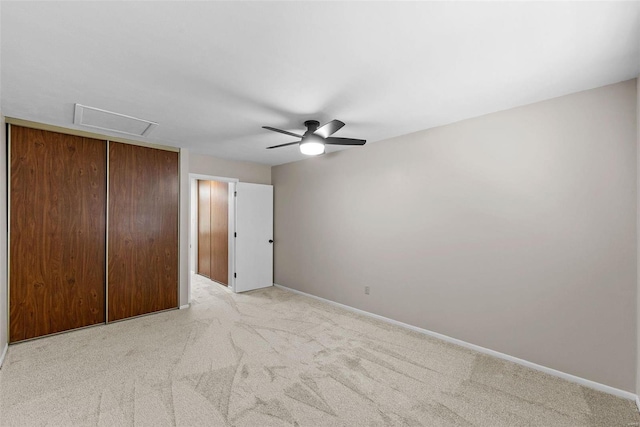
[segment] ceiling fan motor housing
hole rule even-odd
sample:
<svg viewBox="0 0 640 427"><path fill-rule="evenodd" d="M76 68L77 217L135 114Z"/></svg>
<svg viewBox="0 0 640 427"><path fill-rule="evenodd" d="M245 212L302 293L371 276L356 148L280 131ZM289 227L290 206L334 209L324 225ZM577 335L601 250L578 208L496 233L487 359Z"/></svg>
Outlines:
<svg viewBox="0 0 640 427"><path fill-rule="evenodd" d="M304 123L307 128L307 132L304 134L306 135L310 134L316 131L318 128L320 124L318 121L314 120L308 120L304 122Z"/></svg>

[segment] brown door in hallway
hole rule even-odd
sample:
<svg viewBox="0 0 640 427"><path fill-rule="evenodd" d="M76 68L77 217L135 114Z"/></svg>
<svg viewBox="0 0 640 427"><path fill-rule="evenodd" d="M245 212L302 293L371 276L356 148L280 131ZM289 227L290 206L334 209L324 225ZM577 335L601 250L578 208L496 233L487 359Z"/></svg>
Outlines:
<svg viewBox="0 0 640 427"><path fill-rule="evenodd" d="M117 320L148 313L178 307L178 224L179 192L178 153L153 148L109 142L109 184L108 275L109 321Z"/></svg>
<svg viewBox="0 0 640 427"><path fill-rule="evenodd" d="M229 184L225 182L198 180L198 273L224 285L228 287L228 212Z"/></svg>
<svg viewBox="0 0 640 427"><path fill-rule="evenodd" d="M106 141L20 127L11 125L10 178L10 341L14 342L99 323L105 322L105 243L106 209Z"/></svg>
<svg viewBox="0 0 640 427"><path fill-rule="evenodd" d="M229 237L228 230L228 183L224 182L210 181L211 189L211 251L212 255L211 264L211 279L225 285L228 285L228 241Z"/></svg>
<svg viewBox="0 0 640 427"><path fill-rule="evenodd" d="M211 278L211 260L212 256L211 247L211 188L210 181L198 180L198 269L198 274Z"/></svg>

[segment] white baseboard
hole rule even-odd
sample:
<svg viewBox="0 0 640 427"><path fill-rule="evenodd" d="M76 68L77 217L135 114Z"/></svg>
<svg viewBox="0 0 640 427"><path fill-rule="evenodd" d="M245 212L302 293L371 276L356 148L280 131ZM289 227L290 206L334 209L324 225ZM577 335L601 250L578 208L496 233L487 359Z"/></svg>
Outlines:
<svg viewBox="0 0 640 427"><path fill-rule="evenodd" d="M344 309L408 329L451 343L485 354L489 355L540 371L566 380L583 386L630 400L635 401L640 411L640 402L639 398L636 394L579 377L525 360L506 354L473 344L435 332L372 313L343 304L297 290L280 285L274 283L274 286L291 292L313 298Z"/></svg>
<svg viewBox="0 0 640 427"><path fill-rule="evenodd" d="M2 367L4 360L8 350L8 344L5 344L4 348L3 349L2 353L0 356L0 368Z"/></svg>
<svg viewBox="0 0 640 427"><path fill-rule="evenodd" d="M638 410L640 413L640 397L636 396L635 402Z"/></svg>
<svg viewBox="0 0 640 427"><path fill-rule="evenodd" d="M190 307L190 304L189 303L184 305L179 306L179 309L186 309Z"/></svg>

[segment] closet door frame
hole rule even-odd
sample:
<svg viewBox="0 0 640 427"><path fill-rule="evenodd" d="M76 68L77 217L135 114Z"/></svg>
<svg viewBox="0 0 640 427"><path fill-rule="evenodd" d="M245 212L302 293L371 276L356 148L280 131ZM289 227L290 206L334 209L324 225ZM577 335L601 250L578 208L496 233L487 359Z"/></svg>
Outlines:
<svg viewBox="0 0 640 427"><path fill-rule="evenodd" d="M10 307L11 284L10 280L11 240L10 224L12 211L11 206L11 127L16 126L106 141L106 200L105 231L105 270L104 285L105 295L104 300L105 322L62 331L14 342L9 342L9 345L20 343L51 336L107 324L119 321L150 315L182 308L180 304L181 285L183 269L180 258L180 253L182 249L182 215L181 203L183 202L182 185L183 170L182 165L182 153L180 148L110 136L81 130L72 129L15 118L5 117L6 129L6 175L7 179L6 188L7 214L5 227L7 231L6 248L6 274L5 278L7 291L6 312L6 332L9 339L11 330ZM111 142L116 142L178 153L178 203L177 222L178 234L177 238L178 246L176 295L177 307L153 312L114 321L109 319L108 278L108 270L109 244L108 240L109 224L109 146ZM190 277L187 281L189 299L190 301Z"/></svg>

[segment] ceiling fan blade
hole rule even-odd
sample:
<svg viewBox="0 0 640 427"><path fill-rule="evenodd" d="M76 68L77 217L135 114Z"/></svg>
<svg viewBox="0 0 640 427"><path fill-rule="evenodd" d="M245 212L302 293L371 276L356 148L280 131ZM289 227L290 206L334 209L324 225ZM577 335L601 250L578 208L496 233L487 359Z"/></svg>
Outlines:
<svg viewBox="0 0 640 427"><path fill-rule="evenodd" d="M299 144L299 141L295 141L297 142L288 143L274 146L268 147L267 148L267 149L271 149L276 148L288 146L296 144Z"/></svg>
<svg viewBox="0 0 640 427"><path fill-rule="evenodd" d="M292 136L302 138L302 135L300 135L287 131L271 127L267 126L263 126L262 128L276 132Z"/></svg>
<svg viewBox="0 0 640 427"><path fill-rule="evenodd" d="M366 140L348 138L344 138L330 137L331 138L326 138L324 142L329 145L365 145L366 141Z"/></svg>
<svg viewBox="0 0 640 427"><path fill-rule="evenodd" d="M346 124L338 120L332 120L316 130L314 134L318 135L324 138L328 138L328 137L336 132Z"/></svg>

